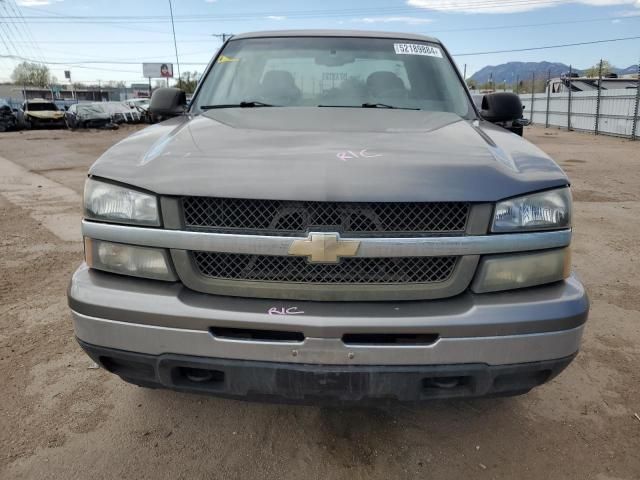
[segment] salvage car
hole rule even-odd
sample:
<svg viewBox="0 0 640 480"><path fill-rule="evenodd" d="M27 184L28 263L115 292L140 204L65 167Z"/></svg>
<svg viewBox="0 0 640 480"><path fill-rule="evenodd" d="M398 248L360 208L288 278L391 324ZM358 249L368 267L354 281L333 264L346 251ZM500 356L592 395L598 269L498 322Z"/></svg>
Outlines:
<svg viewBox="0 0 640 480"><path fill-rule="evenodd" d="M570 364L578 352L590 305L584 288L571 269L572 207L570 183L565 173L549 156L519 136L493 123L520 119L523 108L517 95L489 97L486 111L478 111L447 49L436 39L415 34L316 30L248 33L230 38L212 60L187 109L185 93L175 88L158 89L152 96L151 113L171 119L138 132L109 149L91 166L85 186L83 232L86 260L72 276L68 295L77 341L96 363L128 382L143 386L243 398L305 402L419 401L437 398L520 395L552 379Z"/></svg>
<svg viewBox="0 0 640 480"><path fill-rule="evenodd" d="M149 98L138 98L134 99L125 100L124 104L134 111L138 112L140 117L140 121L146 123L153 123L151 116L148 109L150 100Z"/></svg>
<svg viewBox="0 0 640 480"><path fill-rule="evenodd" d="M0 132L11 130L18 128L18 121L17 110L12 109L10 105L4 100L0 98Z"/></svg>
<svg viewBox="0 0 640 480"><path fill-rule="evenodd" d="M27 100L23 104L22 109L24 113L24 122L26 128L66 127L65 116L64 110L60 110L54 102L42 99Z"/></svg>
<svg viewBox="0 0 640 480"><path fill-rule="evenodd" d="M132 109L122 102L103 102L99 104L110 114L113 123L117 125L125 123L139 123L143 120L140 114L136 109Z"/></svg>
<svg viewBox="0 0 640 480"><path fill-rule="evenodd" d="M71 105L65 114L66 122L68 128L117 128L116 124L112 123L111 116L99 103L83 103Z"/></svg>

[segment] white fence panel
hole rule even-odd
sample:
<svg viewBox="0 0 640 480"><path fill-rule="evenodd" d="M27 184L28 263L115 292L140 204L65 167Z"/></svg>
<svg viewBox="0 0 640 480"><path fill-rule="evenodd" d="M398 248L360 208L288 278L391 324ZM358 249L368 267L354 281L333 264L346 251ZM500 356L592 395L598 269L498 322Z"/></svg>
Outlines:
<svg viewBox="0 0 640 480"><path fill-rule="evenodd" d="M636 93L635 90L611 90L602 92L601 105L600 110L601 114L600 123L600 131L614 135L625 136L631 136L632 132Z"/></svg>
<svg viewBox="0 0 640 480"><path fill-rule="evenodd" d="M628 89L624 90L601 90L598 126L599 133L609 135L628 137L633 136L633 129L636 98L636 89ZM569 93L550 94L547 103L547 93L533 95L533 111L531 108L532 98L531 94L519 95L525 108L524 115L535 124L554 126L565 128L569 127ZM594 132L596 125L596 115L598 107L598 95L596 90L587 92L574 92L571 96L571 112L570 125L572 129ZM640 137L640 124L635 133L636 137Z"/></svg>

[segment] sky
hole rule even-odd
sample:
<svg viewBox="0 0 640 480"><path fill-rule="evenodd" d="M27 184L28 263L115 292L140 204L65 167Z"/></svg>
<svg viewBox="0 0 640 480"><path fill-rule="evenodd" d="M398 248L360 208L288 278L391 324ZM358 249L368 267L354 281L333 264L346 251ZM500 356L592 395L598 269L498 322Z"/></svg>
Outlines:
<svg viewBox="0 0 640 480"><path fill-rule="evenodd" d="M617 67L626 67L640 61L640 39L606 43L521 52L481 54L489 52L640 36L640 0L326 0L319 2L288 0L172 0L181 71L202 72L221 44L220 35L262 30L322 28L380 30L419 33L435 36L442 40L462 70L466 63L468 75L487 65L495 65L510 61L548 61L572 64L578 68L588 68L604 57ZM128 83L146 81L142 75L142 62L161 62L176 63L169 12L169 0L0 0L0 81L8 80L15 64L22 60L6 56L21 57L46 62L54 75L64 83L64 70L70 70L73 81L86 82L122 80Z"/></svg>

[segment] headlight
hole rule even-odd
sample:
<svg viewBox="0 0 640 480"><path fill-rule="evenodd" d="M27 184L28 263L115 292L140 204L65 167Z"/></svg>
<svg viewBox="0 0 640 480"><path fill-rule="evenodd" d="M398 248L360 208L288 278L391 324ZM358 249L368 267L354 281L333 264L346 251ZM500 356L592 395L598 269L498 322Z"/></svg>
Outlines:
<svg viewBox="0 0 640 480"><path fill-rule="evenodd" d="M571 194L569 188L563 188L515 198L500 202L496 205L492 228L492 232L498 233L524 231L570 228L571 224Z"/></svg>
<svg viewBox="0 0 640 480"><path fill-rule="evenodd" d="M476 293L483 293L501 291L535 286L560 281L568 277L571 269L571 257L569 248L531 253L487 256L482 259L471 288Z"/></svg>
<svg viewBox="0 0 640 480"><path fill-rule="evenodd" d="M157 201L157 196L141 192L124 187L87 178L84 191L84 202L85 218L121 223L155 226L160 226Z"/></svg>
<svg viewBox="0 0 640 480"><path fill-rule="evenodd" d="M166 249L135 246L90 239L85 237L85 259L88 266L95 269L115 273L158 280L173 281L178 280L171 265L168 253Z"/></svg>

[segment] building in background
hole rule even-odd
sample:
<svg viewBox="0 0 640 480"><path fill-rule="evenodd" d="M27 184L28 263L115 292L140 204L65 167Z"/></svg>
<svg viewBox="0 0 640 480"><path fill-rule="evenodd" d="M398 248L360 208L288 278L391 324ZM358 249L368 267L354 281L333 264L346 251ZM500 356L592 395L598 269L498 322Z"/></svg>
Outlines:
<svg viewBox="0 0 640 480"><path fill-rule="evenodd" d="M567 93L571 85L571 92L580 92L597 91L598 87L599 79L591 77L582 77L577 75L573 76L563 75L563 76L551 79L547 84L547 90L551 93ZM626 75L619 77L615 74L610 74L602 78L601 88L605 90L636 89L638 81L636 75Z"/></svg>

